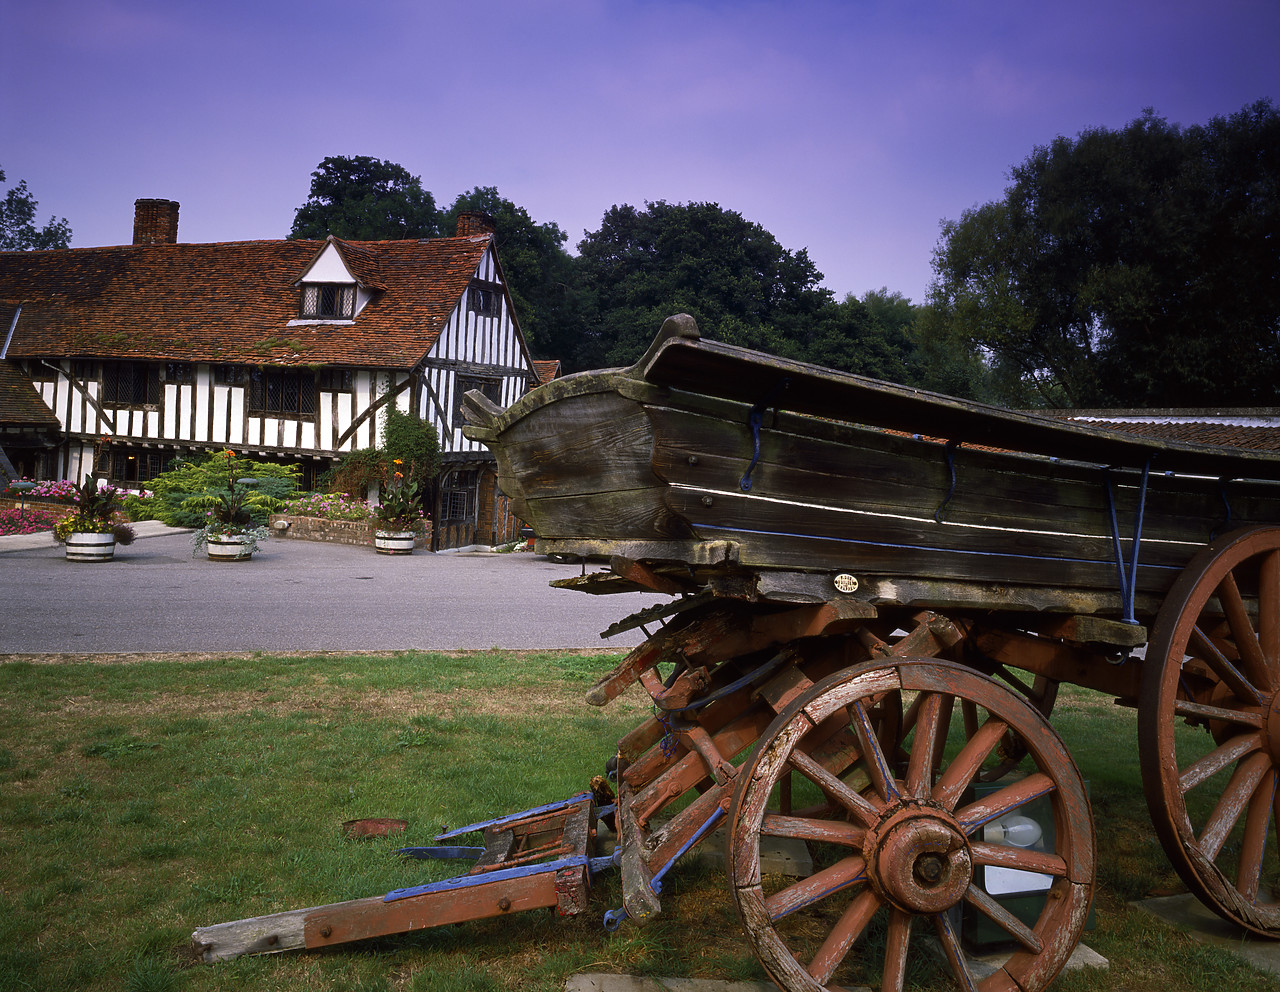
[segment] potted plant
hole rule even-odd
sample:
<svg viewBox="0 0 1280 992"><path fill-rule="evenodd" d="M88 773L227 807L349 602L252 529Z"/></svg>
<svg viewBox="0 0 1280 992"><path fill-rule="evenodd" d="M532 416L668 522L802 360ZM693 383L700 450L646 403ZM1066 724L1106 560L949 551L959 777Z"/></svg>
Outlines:
<svg viewBox="0 0 1280 992"><path fill-rule="evenodd" d="M59 484L58 497L74 506L74 511L54 527L54 538L65 545L67 560L78 562L99 562L113 560L116 545L126 546L132 543L135 535L132 527L126 522L116 520L116 516L121 510L121 491L109 484L101 484L91 476L87 476L81 487L71 483Z"/></svg>
<svg viewBox="0 0 1280 992"><path fill-rule="evenodd" d="M211 561L245 561L251 559L253 553L259 550L259 542L267 539L268 533L265 526L253 524L251 514L245 503L258 480L246 477L237 479L235 472L235 451L227 450L224 454L227 463L228 479L226 491L213 494L212 504L207 511L208 523L193 534L193 557L203 548Z"/></svg>
<svg viewBox="0 0 1280 992"><path fill-rule="evenodd" d="M421 529L423 514L417 498L419 482L409 481L401 470L403 460L395 458L381 488L379 505L374 510L375 521L374 544L376 552L386 554L409 554L413 552L418 533Z"/></svg>

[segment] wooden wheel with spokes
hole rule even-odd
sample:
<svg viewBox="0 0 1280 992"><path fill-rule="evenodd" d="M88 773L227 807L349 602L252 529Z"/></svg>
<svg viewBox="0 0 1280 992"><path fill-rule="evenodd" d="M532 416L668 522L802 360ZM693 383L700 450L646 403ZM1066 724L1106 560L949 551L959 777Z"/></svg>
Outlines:
<svg viewBox="0 0 1280 992"><path fill-rule="evenodd" d="M948 967L960 988L1033 992L1047 986L1067 960L1083 929L1091 900L1095 866L1093 825L1083 780L1059 738L1037 711L1012 691L961 665L921 658L884 666L872 663L834 674L806 691L773 721L738 774L730 815L728 859L733 896L753 948L774 981L788 992L811 992L834 985L877 983L886 992L903 989L915 921L926 919L944 950ZM953 910L967 905L992 920L1018 948L1002 969L979 981L973 975L961 946ZM1025 924L974 883L976 867L1019 870L1049 877L1049 887L1036 920ZM761 873L761 838L802 838L814 857L815 874L800 880L781 880ZM971 790L985 764L1000 760L996 747L1010 730L1026 741L1034 769L976 799ZM887 754L870 712L877 700L899 691L915 713L909 733L898 747L906 767ZM1038 845L1014 846L997 842L990 830L1017 817L1035 800L1048 810ZM788 773L807 782L816 800L785 815L775 810L774 785ZM959 705L979 716L971 735L950 714ZM950 747L944 736L954 726Z"/></svg>
<svg viewBox="0 0 1280 992"><path fill-rule="evenodd" d="M1187 565L1159 609L1146 654L1139 711L1139 750L1145 795L1154 827L1173 866L1193 894L1220 916L1254 932L1280 939L1280 864L1277 853L1277 831L1280 818L1280 527L1257 527L1234 532L1208 546Z"/></svg>

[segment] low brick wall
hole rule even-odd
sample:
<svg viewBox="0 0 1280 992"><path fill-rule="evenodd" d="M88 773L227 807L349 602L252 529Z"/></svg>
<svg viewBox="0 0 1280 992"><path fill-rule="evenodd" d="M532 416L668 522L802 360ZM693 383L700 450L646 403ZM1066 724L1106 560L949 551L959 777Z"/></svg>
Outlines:
<svg viewBox="0 0 1280 992"><path fill-rule="evenodd" d="M272 537L318 541L372 547L374 526L371 521L348 521L279 514L271 514L268 520L268 529ZM425 524L425 534L420 534L415 547L429 547L431 535L431 522Z"/></svg>

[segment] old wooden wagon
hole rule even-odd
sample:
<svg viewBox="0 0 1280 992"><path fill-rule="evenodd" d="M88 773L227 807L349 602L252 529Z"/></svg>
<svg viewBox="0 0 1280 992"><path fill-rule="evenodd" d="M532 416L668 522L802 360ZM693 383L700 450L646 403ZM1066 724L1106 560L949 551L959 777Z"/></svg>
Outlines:
<svg viewBox="0 0 1280 992"><path fill-rule="evenodd" d="M484 848L410 851L477 859L465 876L378 897L197 930L205 958L332 943L545 905L580 912L593 870L620 863L625 906L605 916L608 926L658 913L663 874L686 852L724 825L729 891L753 949L779 986L793 992L844 984L848 963L874 953L882 989L901 989L913 940L931 928L961 988L1042 990L1061 969L1085 926L1095 878L1095 836L1085 783L1048 719L1060 681L1099 689L1138 709L1138 750L1154 828L1182 880L1213 911L1256 935L1280 937L1276 820L1280 806L1280 460L1273 454L1157 441L988 407L775 358L702 339L690 317L673 317L635 367L564 377L534 391L504 411L471 393L468 432L497 453L501 486L538 535L538 550L607 563L561 584L598 594L647 589L671 598L616 625L657 629L587 696L601 706L638 681L654 700L654 716L620 741L612 769L617 803L596 792L449 833L484 832ZM977 979L957 933L967 916L985 920L1013 949L1001 969ZM761 850L781 839L803 841L814 870L799 879L762 870ZM1036 881L1030 912L997 899L999 874ZM597 815L614 817L620 844L613 857L593 857Z"/></svg>

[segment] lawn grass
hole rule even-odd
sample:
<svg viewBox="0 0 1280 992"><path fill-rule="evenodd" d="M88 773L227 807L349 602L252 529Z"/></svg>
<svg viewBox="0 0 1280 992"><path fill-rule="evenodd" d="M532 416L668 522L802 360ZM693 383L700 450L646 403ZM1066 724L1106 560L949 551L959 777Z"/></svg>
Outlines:
<svg viewBox="0 0 1280 992"><path fill-rule="evenodd" d="M397 846L431 843L438 830L551 801L580 791L646 710L634 689L603 710L582 704L583 690L617 662L607 655L488 653L155 659L118 663L9 661L0 671L0 990L125 990L131 992L358 990L559 990L569 974L592 971L735 979L762 977L743 940L721 871L695 862L675 869L664 888L663 913L644 928L627 924L611 936L600 925L601 914L622 901L616 878L597 884L590 912L569 919L542 912L308 952L194 965L188 939L197 926L376 894L457 872L446 864L401 861L388 853ZM1113 961L1111 971L1061 977L1055 989L1254 992L1270 981L1222 951L1205 947L1127 905L1129 900L1180 888L1151 831L1139 784L1133 715L1084 690L1064 687L1054 719L1090 783L1099 829L1098 927L1085 940ZM342 837L341 822L374 815L406 819L409 831L393 839L351 841Z"/></svg>

